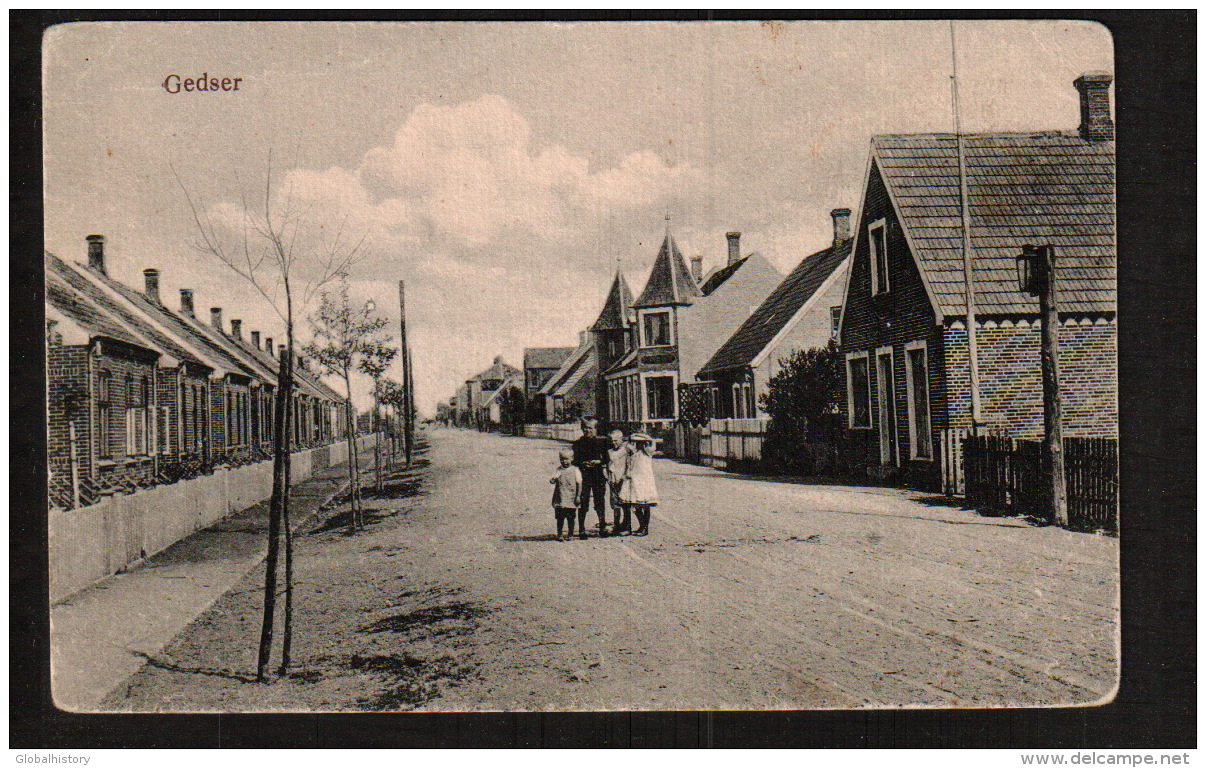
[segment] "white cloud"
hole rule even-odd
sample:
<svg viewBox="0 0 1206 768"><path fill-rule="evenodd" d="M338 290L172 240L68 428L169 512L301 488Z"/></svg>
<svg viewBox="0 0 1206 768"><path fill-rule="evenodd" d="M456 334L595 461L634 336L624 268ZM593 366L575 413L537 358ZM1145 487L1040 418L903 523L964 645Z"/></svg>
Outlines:
<svg viewBox="0 0 1206 768"><path fill-rule="evenodd" d="M406 279L418 402L426 410L500 353L512 364L520 365L524 346L571 345L598 310L617 256L630 257L626 238L616 239L615 231L657 233L663 210L686 205L703 175L694 167L671 165L649 149L637 149L610 166L592 170L590 160L558 145L536 146L527 120L504 97L488 95L471 102L448 106L421 104L405 120L389 145L369 149L355 168L295 169L282 178L274 194L278 201L290 196L311 222L342 223L347 230L369 233L369 257L357 268L355 297L374 295L380 308L396 306L396 279ZM651 259L655 245L645 244L639 260ZM221 211L224 221L235 215L227 204Z"/></svg>

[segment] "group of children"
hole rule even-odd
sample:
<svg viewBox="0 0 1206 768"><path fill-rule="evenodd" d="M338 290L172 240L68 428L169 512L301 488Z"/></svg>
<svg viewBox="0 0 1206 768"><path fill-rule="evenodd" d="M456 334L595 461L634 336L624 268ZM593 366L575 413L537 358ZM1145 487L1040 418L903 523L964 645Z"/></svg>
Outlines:
<svg viewBox="0 0 1206 768"><path fill-rule="evenodd" d="M654 439L642 432L635 432L626 439L621 429L612 430L607 439L597 436L598 421L589 417L582 422L583 435L559 454L560 467L550 481L554 486L552 504L556 518L557 540L564 541L573 538L576 518L579 538L587 538L586 517L593 496L598 522L599 536L609 536L605 510L609 505L614 512L610 535L647 535L651 510L658 502L653 470ZM637 530L632 530L632 516L637 520Z"/></svg>

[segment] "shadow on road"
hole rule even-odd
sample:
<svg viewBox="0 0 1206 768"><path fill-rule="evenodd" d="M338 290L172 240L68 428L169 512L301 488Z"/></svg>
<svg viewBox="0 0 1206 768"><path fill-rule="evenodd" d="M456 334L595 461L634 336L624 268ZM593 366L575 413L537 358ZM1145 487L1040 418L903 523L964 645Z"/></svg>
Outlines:
<svg viewBox="0 0 1206 768"><path fill-rule="evenodd" d="M555 533L544 533L546 534L524 535L513 534L504 536L504 540L508 542L549 542L558 540Z"/></svg>

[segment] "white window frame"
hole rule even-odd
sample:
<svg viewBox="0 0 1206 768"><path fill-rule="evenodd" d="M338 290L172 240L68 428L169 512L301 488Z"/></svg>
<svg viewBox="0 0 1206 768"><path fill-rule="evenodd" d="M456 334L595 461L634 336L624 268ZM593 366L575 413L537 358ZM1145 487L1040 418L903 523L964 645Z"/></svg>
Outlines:
<svg viewBox="0 0 1206 768"><path fill-rule="evenodd" d="M679 417L679 405L677 393L679 381L677 371L661 371L641 372L639 380L639 396L642 412L640 421L677 421ZM648 378L672 378L671 392L673 411L671 418L652 418L649 407L647 383Z"/></svg>
<svg viewBox="0 0 1206 768"><path fill-rule="evenodd" d="M840 333L841 317L843 309L842 305L830 306L830 319L831 323L830 336L831 340L838 338Z"/></svg>
<svg viewBox="0 0 1206 768"><path fill-rule="evenodd" d="M908 406L910 445L910 460L933 461L933 426L931 418L929 375L929 360L927 343L923 340L906 343L904 347ZM919 349L924 352L926 388L925 412L924 416L930 435L930 442L925 446L930 455L924 456L920 455L917 450L918 443L917 429L918 421L915 412L914 380L913 369L910 357L910 353Z"/></svg>
<svg viewBox="0 0 1206 768"><path fill-rule="evenodd" d="M147 408L143 407L126 408L125 417L126 439L125 452L127 456L144 456L148 454Z"/></svg>
<svg viewBox="0 0 1206 768"><path fill-rule="evenodd" d="M888 234L886 219L882 218L867 225L868 239L868 246L871 282L871 292L872 296L888 293L890 289L890 273L887 262ZM878 254L875 245L876 241L873 233L877 230L882 230L882 240L884 247L884 254ZM885 285L879 286L879 263L883 258Z"/></svg>
<svg viewBox="0 0 1206 768"><path fill-rule="evenodd" d="M644 309L638 311L638 333L642 348L665 348L675 346L676 340L675 332L674 313L672 307ZM664 345L656 345L650 344L646 334L645 317L658 314L665 314L667 318L668 343Z"/></svg>
<svg viewBox="0 0 1206 768"><path fill-rule="evenodd" d="M847 424L849 429L873 429L873 415L871 391L873 384L873 372L871 368L870 353L866 351L850 352L845 355L846 365L846 383L848 414ZM855 412L852 370L852 361L860 358L867 361L867 398L868 424L860 425L854 423Z"/></svg>
<svg viewBox="0 0 1206 768"><path fill-rule="evenodd" d="M900 457L898 433L899 421L899 412L895 398L895 352L893 346L882 346L875 349L873 374L876 395L874 412L876 421L881 464L885 466L898 466ZM892 386L885 387L881 377L880 364L881 357L887 357ZM884 403L885 398L890 406L893 423L891 432L885 432L883 423ZM887 437L887 457L884 456L885 433Z"/></svg>

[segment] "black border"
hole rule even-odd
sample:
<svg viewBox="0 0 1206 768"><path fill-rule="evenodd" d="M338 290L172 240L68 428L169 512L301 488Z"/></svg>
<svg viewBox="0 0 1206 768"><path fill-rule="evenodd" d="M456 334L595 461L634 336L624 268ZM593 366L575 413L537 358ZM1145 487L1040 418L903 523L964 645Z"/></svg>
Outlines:
<svg viewBox="0 0 1206 768"><path fill-rule="evenodd" d="M421 747L817 747L1196 748L1196 168L1196 11L1146 12L747 12L697 11L447 11L405 12L303 11L10 11L10 522L10 748ZM49 698L45 470L42 273L36 255L41 249L41 34L51 24L92 20L389 20L587 21L800 18L916 19L916 18L1072 18L1099 21L1114 33L1118 137L1119 265L1123 676L1117 700L1099 708L1063 709L812 712L420 714L386 715L71 715L54 709Z"/></svg>

